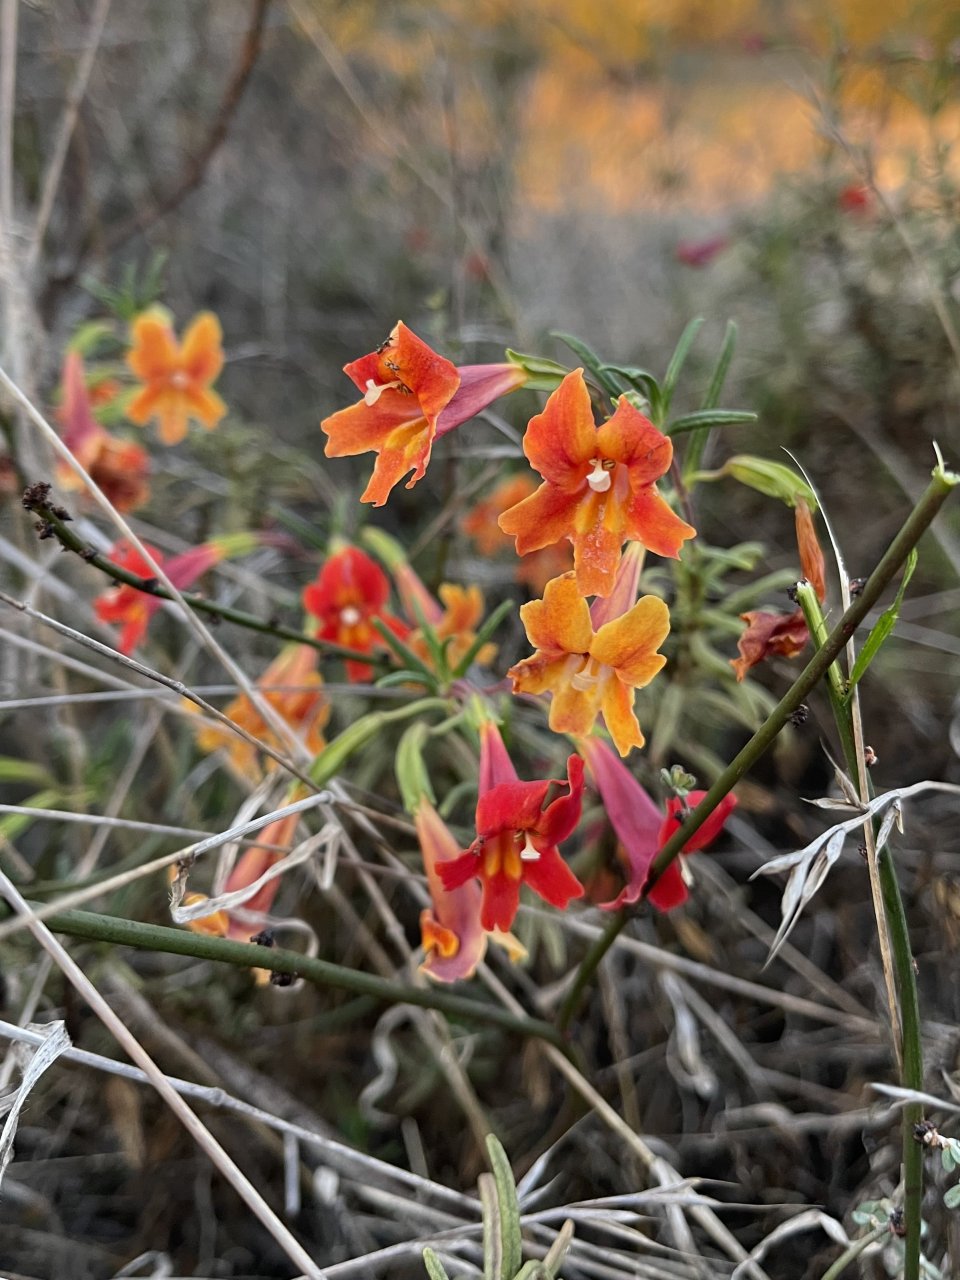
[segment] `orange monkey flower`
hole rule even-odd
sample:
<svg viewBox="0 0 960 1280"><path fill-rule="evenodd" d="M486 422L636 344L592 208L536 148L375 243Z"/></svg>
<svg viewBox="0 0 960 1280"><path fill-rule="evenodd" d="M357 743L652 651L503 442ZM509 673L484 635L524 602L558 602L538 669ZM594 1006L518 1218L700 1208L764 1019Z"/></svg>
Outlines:
<svg viewBox="0 0 960 1280"><path fill-rule="evenodd" d="M154 417L158 420L161 440L171 446L184 439L190 418L198 419L208 430L215 427L227 411L224 401L211 388L223 368L222 331L217 317L209 312L200 313L190 325L180 345L163 312L157 309L142 313L134 321L132 327L132 347L127 356L127 366L144 384L126 407L126 412L131 421L143 426Z"/></svg>

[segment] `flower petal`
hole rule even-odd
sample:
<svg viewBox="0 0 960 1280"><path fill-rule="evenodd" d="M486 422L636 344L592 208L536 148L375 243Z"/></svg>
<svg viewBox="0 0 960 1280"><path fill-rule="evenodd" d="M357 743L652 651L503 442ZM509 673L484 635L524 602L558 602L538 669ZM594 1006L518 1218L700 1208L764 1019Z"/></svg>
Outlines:
<svg viewBox="0 0 960 1280"><path fill-rule="evenodd" d="M132 325L132 347L126 358L127 364L136 377L146 382L167 377L176 370L179 354L175 337L169 325L155 312L148 311L137 316Z"/></svg>
<svg viewBox="0 0 960 1280"><path fill-rule="evenodd" d="M601 425L598 432L598 445L604 457L626 465L629 471L631 487L635 490L654 483L669 470L673 456L673 446L671 440L657 429L640 411L630 404L625 396L621 396L614 415Z"/></svg>
<svg viewBox="0 0 960 1280"><path fill-rule="evenodd" d="M667 868L647 894L647 899L658 911L667 912L683 904L689 896L678 862L674 861Z"/></svg>
<svg viewBox="0 0 960 1280"><path fill-rule="evenodd" d="M584 887L565 862L555 847L549 847L540 851L540 857L534 861L525 862L524 882L537 894L551 905L562 910L566 908L570 901L584 895Z"/></svg>
<svg viewBox="0 0 960 1280"><path fill-rule="evenodd" d="M548 780L502 782L479 796L476 811L476 824L478 835L489 838L505 830L524 831L538 829L543 804L552 782Z"/></svg>
<svg viewBox="0 0 960 1280"><path fill-rule="evenodd" d="M589 651L593 637L588 606L580 593L574 573L568 573L548 582L542 600L529 602L521 607L520 615L525 627L528 639L534 648L549 653L585 654Z"/></svg>
<svg viewBox="0 0 960 1280"><path fill-rule="evenodd" d="M776 655L791 658L797 656L809 641L809 632L801 609L791 614L777 614L761 611L751 611L740 615L741 619L747 622L748 626L738 639L739 659L730 659L738 681L742 681L749 670L769 656Z"/></svg>
<svg viewBox="0 0 960 1280"><path fill-rule="evenodd" d="M623 683L615 677L610 677L605 683L601 699L601 708L605 724L621 756L626 756L633 747L641 748L646 742L633 709L635 698L635 692L633 688Z"/></svg>
<svg viewBox="0 0 960 1280"><path fill-rule="evenodd" d="M183 336L179 360L181 368L193 380L200 383L213 383L223 369L222 330L218 318L212 312L204 312L197 315Z"/></svg>
<svg viewBox="0 0 960 1280"><path fill-rule="evenodd" d="M622 681L637 688L645 686L665 665L667 659L656 651L669 634L670 622L668 607L658 597L646 595L624 614L601 627L590 646L590 656L600 663L614 669Z"/></svg>
<svg viewBox="0 0 960 1280"><path fill-rule="evenodd" d="M515 546L518 555L524 555L551 545L569 536L573 530L580 497L577 493L568 493L548 483L543 483L534 493L509 508L500 515L498 524L503 533L516 538Z"/></svg>
<svg viewBox="0 0 960 1280"><path fill-rule="evenodd" d="M579 755L570 755L567 762L567 782L569 789L568 794L559 796L549 804L540 817L538 824L538 839L533 842L539 849L541 840L547 845L557 845L567 839L575 829L581 816L584 781L584 763Z"/></svg>
<svg viewBox="0 0 960 1280"><path fill-rule="evenodd" d="M636 491L630 499L627 510L627 536L640 542L650 550L661 556L678 558L683 541L696 536L696 530L676 515L654 487L646 486Z"/></svg>
<svg viewBox="0 0 960 1280"><path fill-rule="evenodd" d="M536 471L552 484L570 493L582 491L586 486L586 477L590 461L597 452L597 433L583 369L577 369L565 376L559 387L550 395L542 413L531 418L523 442L524 453Z"/></svg>

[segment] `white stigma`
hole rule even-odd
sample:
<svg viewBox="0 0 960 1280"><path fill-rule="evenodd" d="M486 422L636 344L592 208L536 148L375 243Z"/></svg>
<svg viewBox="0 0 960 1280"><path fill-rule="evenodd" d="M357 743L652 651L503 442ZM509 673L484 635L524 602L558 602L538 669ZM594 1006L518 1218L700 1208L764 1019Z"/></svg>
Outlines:
<svg viewBox="0 0 960 1280"><path fill-rule="evenodd" d="M340 620L343 625L349 627L355 626L361 619L361 613L356 607L352 606L344 607L340 612Z"/></svg>
<svg viewBox="0 0 960 1280"><path fill-rule="evenodd" d="M391 388L395 388L401 385L398 379L385 384L376 384L373 379L368 379L366 383L366 389L363 396L364 402L368 407L375 405L384 391Z"/></svg>
<svg viewBox="0 0 960 1280"><path fill-rule="evenodd" d="M612 482L611 471L604 468L604 460L600 458L591 459L593 470L587 477L587 483L594 492L605 492L609 490Z"/></svg>
<svg viewBox="0 0 960 1280"><path fill-rule="evenodd" d="M524 839L524 846L520 852L520 857L521 861L538 861L541 855L539 850L533 846L529 833L526 833Z"/></svg>
<svg viewBox="0 0 960 1280"><path fill-rule="evenodd" d="M187 373L182 370L175 370L170 377L170 382L173 387L179 390L184 390L190 385L190 379Z"/></svg>

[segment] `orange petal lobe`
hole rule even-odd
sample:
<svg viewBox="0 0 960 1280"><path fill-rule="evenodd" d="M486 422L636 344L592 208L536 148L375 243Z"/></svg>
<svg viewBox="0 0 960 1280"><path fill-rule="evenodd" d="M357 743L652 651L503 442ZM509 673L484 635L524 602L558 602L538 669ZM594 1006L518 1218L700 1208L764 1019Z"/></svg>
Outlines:
<svg viewBox="0 0 960 1280"><path fill-rule="evenodd" d="M547 583L542 600L530 602L521 607L520 614L530 642L535 649L555 653L559 652L585 654L589 650L593 636L588 606L580 593L574 573L567 573Z"/></svg>

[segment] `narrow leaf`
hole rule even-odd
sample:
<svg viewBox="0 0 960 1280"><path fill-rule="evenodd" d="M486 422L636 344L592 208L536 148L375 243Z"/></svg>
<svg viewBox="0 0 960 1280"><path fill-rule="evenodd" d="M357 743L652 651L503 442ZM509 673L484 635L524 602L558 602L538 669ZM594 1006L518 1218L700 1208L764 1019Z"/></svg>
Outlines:
<svg viewBox="0 0 960 1280"><path fill-rule="evenodd" d="M906 589L917 563L917 550L913 548L908 557L898 592L894 601L884 612L874 625L856 659L848 681L849 690L852 690L862 677L887 638L892 632L896 624Z"/></svg>
<svg viewBox="0 0 960 1280"><path fill-rule="evenodd" d="M500 1222L500 1233L502 1249L502 1268L503 1280L513 1280L521 1266L522 1256L520 1225L520 1214L515 1182L509 1161L501 1144L494 1135L488 1135L486 1141L488 1156L496 1185Z"/></svg>
<svg viewBox="0 0 960 1280"><path fill-rule="evenodd" d="M423 1253L423 1260L430 1280L450 1280L449 1276L436 1253L431 1248L424 1248Z"/></svg>
<svg viewBox="0 0 960 1280"><path fill-rule="evenodd" d="M665 374L663 384L664 407L668 411L678 379L693 343L704 321L702 317L692 319L685 328L678 342Z"/></svg>
<svg viewBox="0 0 960 1280"><path fill-rule="evenodd" d="M583 362L585 367L592 373L601 387L612 397L617 397L620 391L619 385L604 371L604 367L599 358L588 346L575 336L559 331L552 331L551 336L562 342L572 350Z"/></svg>
<svg viewBox="0 0 960 1280"><path fill-rule="evenodd" d="M503 620L516 607L514 601L506 600L499 604L484 622L470 647L460 660L453 672L453 678L459 678L463 676L475 660L477 655L481 649L491 638Z"/></svg>
<svg viewBox="0 0 960 1280"><path fill-rule="evenodd" d="M684 415L670 423L665 429L665 433L671 436L700 429L754 423L758 420L758 414L748 411L711 409L697 411Z"/></svg>

